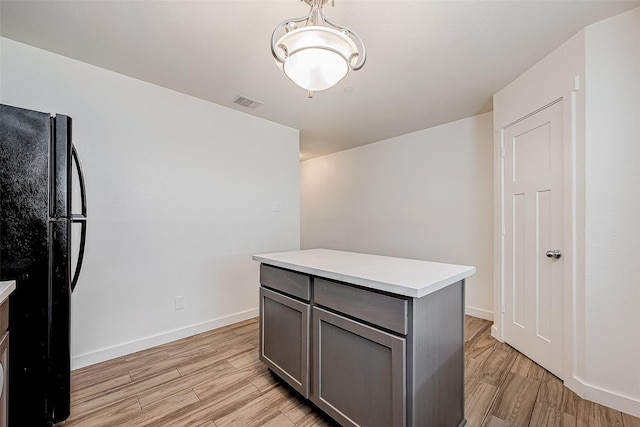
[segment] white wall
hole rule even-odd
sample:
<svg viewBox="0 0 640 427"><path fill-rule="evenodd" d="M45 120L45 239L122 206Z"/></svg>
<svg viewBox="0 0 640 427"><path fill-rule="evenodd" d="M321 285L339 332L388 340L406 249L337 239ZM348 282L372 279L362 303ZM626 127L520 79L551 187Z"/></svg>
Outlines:
<svg viewBox="0 0 640 427"><path fill-rule="evenodd" d="M639 283L640 273L640 7L586 28L586 72L587 80L586 129L586 168L585 277L585 336L584 377L586 382L595 389L594 398L601 398L599 390L616 394L629 403L621 409L632 409L640 417L640 288Z"/></svg>
<svg viewBox="0 0 640 427"><path fill-rule="evenodd" d="M6 39L1 39L1 102L30 109L67 114L73 118L73 139L82 160L86 177L89 225L85 265L72 300L72 354L75 368L257 315L258 264L251 260L251 254L299 249L299 131ZM174 311L174 296L184 296L186 309ZM282 202L282 212L272 212L272 201Z"/></svg>
<svg viewBox="0 0 640 427"><path fill-rule="evenodd" d="M477 266L477 273L467 280L466 295L467 313L491 319L493 315L492 285L493 281L492 234L493 230L492 145L492 113L481 115L360 147L301 162L301 248L325 248Z"/></svg>

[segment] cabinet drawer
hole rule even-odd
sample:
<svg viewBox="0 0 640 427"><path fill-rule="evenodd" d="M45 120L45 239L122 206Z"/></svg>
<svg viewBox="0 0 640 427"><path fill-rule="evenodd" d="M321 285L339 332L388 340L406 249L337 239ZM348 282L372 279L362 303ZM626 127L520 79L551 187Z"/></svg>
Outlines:
<svg viewBox="0 0 640 427"><path fill-rule="evenodd" d="M260 284L304 300L309 302L311 297L310 284L310 277L306 275L262 264L260 265Z"/></svg>
<svg viewBox="0 0 640 427"><path fill-rule="evenodd" d="M407 335L408 327L408 300L394 297L319 278L315 278L314 283L314 299L315 303L340 312L403 335Z"/></svg>

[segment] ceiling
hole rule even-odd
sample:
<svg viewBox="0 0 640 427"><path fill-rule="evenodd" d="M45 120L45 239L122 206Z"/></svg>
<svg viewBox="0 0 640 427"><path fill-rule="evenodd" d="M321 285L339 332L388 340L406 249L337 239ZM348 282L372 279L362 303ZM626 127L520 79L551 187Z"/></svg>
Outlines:
<svg viewBox="0 0 640 427"><path fill-rule="evenodd" d="M307 99L307 93L287 79L275 65L269 47L271 33L280 21L307 14L308 6L299 0L153 1L2 1L0 5L0 34L5 37L238 110L300 130L301 156L303 160L427 128L492 110L492 95L587 25L639 6L640 1L583 0L579 1L472 1L336 0L325 5L325 14L331 19L356 31L364 41L367 49L367 62L361 70L350 74L336 86ZM232 102L238 94L264 104L251 112Z"/></svg>

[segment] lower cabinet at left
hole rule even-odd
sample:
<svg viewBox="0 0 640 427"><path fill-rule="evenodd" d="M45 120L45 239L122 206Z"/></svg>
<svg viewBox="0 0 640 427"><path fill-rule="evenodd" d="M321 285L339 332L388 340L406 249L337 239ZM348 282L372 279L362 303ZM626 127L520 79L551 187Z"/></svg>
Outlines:
<svg viewBox="0 0 640 427"><path fill-rule="evenodd" d="M260 359L275 373L306 398L309 398L309 330L310 304L290 297L284 294L260 287Z"/></svg>

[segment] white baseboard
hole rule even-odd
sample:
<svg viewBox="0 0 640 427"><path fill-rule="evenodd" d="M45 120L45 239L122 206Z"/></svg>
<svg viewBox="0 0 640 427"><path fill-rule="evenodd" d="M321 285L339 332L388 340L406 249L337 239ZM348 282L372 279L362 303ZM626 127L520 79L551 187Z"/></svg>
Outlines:
<svg viewBox="0 0 640 427"><path fill-rule="evenodd" d="M591 401L631 415L636 417L640 417L640 401L639 399L624 395L589 384L574 376L568 381L564 381L565 385L583 399Z"/></svg>
<svg viewBox="0 0 640 427"><path fill-rule="evenodd" d="M497 340L501 342L504 342L503 338L498 334L498 329L494 323L491 328L491 336Z"/></svg>
<svg viewBox="0 0 640 427"><path fill-rule="evenodd" d="M625 395L590 384L575 376L567 375L564 381L564 385L570 389L583 399L589 400L614 409L631 415L636 417L640 417L640 399L637 397L633 397ZM491 328L491 336L499 341L503 342L502 335L501 337L495 323Z"/></svg>
<svg viewBox="0 0 640 427"><path fill-rule="evenodd" d="M72 370L80 368L129 354L180 339L256 317L259 315L259 310L257 308L200 323L150 336L92 352L79 355L72 357L71 364Z"/></svg>
<svg viewBox="0 0 640 427"><path fill-rule="evenodd" d="M486 310L468 306L466 306L465 309L465 314L471 316L481 318L487 320L492 321L494 320L494 316L493 311Z"/></svg>

